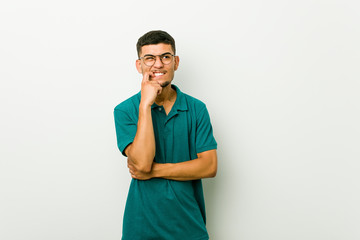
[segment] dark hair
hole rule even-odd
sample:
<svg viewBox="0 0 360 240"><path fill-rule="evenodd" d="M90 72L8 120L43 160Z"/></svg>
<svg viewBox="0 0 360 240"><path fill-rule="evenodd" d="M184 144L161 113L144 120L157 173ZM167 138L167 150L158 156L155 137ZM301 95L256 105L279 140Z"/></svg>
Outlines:
<svg viewBox="0 0 360 240"><path fill-rule="evenodd" d="M146 45L158 44L161 43L170 44L174 53L175 54L176 54L175 41L172 36L167 33L167 32L159 30L156 30L148 32L138 39L138 41L136 45L137 49L138 57L140 57L141 48Z"/></svg>

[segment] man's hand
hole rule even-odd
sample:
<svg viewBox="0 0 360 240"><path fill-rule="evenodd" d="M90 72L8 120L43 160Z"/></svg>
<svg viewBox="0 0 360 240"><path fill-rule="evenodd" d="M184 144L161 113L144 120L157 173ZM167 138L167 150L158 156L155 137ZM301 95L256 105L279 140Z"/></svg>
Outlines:
<svg viewBox="0 0 360 240"><path fill-rule="evenodd" d="M153 176L152 171L148 172L144 172L137 170L131 161L131 160L128 159L127 161L129 170L130 173L132 178L140 180L147 180L153 178Z"/></svg>
<svg viewBox="0 0 360 240"><path fill-rule="evenodd" d="M150 72L145 72L143 76L142 82L141 85L141 101L140 105L146 106L150 106L154 103L157 96L162 93L162 88L160 84L159 83L155 81L151 81L151 78L154 77L152 73Z"/></svg>

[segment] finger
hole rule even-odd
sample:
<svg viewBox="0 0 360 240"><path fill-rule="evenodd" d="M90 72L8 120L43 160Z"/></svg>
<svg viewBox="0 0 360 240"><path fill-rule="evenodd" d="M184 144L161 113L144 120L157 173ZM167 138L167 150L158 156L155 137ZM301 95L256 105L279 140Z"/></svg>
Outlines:
<svg viewBox="0 0 360 240"><path fill-rule="evenodd" d="M149 72L149 81L153 81L151 80L156 76L151 72Z"/></svg>
<svg viewBox="0 0 360 240"><path fill-rule="evenodd" d="M144 73L143 76L142 82L146 82L150 81L150 71L149 73L148 71Z"/></svg>
<svg viewBox="0 0 360 240"><path fill-rule="evenodd" d="M128 166L133 166L133 164L128 158L127 163Z"/></svg>

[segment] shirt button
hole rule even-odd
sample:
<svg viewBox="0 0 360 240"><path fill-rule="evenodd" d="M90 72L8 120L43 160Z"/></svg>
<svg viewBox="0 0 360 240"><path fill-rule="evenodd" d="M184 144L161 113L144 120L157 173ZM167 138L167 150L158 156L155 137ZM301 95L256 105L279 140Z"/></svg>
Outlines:
<svg viewBox="0 0 360 240"><path fill-rule="evenodd" d="M161 111L162 110L159 106L158 110Z"/></svg>

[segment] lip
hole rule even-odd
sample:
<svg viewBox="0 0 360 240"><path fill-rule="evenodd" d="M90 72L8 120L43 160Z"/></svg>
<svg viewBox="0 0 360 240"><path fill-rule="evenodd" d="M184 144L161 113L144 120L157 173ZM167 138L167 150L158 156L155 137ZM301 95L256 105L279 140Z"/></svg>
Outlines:
<svg viewBox="0 0 360 240"><path fill-rule="evenodd" d="M158 78L162 77L167 73L163 72L157 72L159 71L156 72L152 72L152 76L154 76L151 78ZM162 73L162 75L161 75L155 76L157 75L154 75L158 73Z"/></svg>

